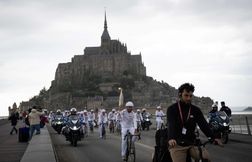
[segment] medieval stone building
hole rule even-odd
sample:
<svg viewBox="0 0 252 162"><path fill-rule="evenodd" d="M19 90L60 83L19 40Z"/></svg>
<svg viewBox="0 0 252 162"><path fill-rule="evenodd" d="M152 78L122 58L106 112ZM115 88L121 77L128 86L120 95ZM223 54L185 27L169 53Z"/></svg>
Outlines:
<svg viewBox="0 0 252 162"><path fill-rule="evenodd" d="M85 47L83 55L76 55L73 57L71 62L67 63L60 63L56 71L55 79L52 83L54 87L59 87L66 84L73 85L77 86L83 84L83 80L91 74L102 77L103 79L110 78L116 78L123 76L123 74L128 73L139 75L146 76L146 69L142 62L141 54L135 55L131 55L127 50L126 44L122 44L120 41L111 39L109 33L107 29L107 22L105 14L104 29L101 38L101 45L96 47Z"/></svg>

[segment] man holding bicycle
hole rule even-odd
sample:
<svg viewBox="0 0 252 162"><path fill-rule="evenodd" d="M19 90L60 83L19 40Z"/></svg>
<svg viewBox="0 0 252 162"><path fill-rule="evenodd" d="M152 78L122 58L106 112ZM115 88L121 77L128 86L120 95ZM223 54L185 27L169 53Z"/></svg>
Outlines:
<svg viewBox="0 0 252 162"><path fill-rule="evenodd" d="M132 111L134 106L133 102L129 101L130 102L127 102L125 106L127 108L120 112L121 122L121 134L122 140L121 151L122 159L125 160L126 160L126 156L125 158L126 153L127 145L126 141L125 136L127 133L128 130L132 136L133 135L137 132L137 127L136 116L134 112ZM135 138L133 136L132 141L134 144Z"/></svg>
<svg viewBox="0 0 252 162"><path fill-rule="evenodd" d="M167 109L168 129L168 139L169 149L173 162L186 162L187 153L189 152L192 158L198 160L200 159L199 152L198 148L194 146L195 139L196 139L195 133L196 123L207 137L211 137L218 145L223 145L220 139L215 139L213 133L210 129L200 109L197 107L191 104L191 102L194 90L194 85L186 83L179 87L179 96L180 100L176 103L172 105ZM202 153L203 158L209 161L209 156L208 152L204 149Z"/></svg>

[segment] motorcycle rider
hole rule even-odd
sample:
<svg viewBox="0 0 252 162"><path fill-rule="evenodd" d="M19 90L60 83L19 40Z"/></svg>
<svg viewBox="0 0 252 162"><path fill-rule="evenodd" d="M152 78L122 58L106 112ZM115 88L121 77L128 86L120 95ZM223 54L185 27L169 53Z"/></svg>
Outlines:
<svg viewBox="0 0 252 162"><path fill-rule="evenodd" d="M108 120L106 112L105 108L104 110L103 108L99 114L98 119L99 128L99 132L100 138L103 138L102 133L102 127L106 125L104 124L106 124Z"/></svg>
<svg viewBox="0 0 252 162"><path fill-rule="evenodd" d="M61 127L59 128L56 127L58 127L56 123L59 121L62 121L63 123L61 124L64 124L64 122L63 114L62 114L60 109L57 109L57 110L54 116L53 115L52 126L55 130L60 132L61 130ZM59 131L58 129L59 129L60 129Z"/></svg>
<svg viewBox="0 0 252 162"><path fill-rule="evenodd" d="M56 113L54 117L54 121L56 118L63 118L63 114L62 114L60 109L57 109Z"/></svg>
<svg viewBox="0 0 252 162"><path fill-rule="evenodd" d="M137 127L136 116L134 112L132 111L134 107L134 106L133 102L129 101L128 101L125 106L127 108L120 112L121 120L121 135L122 141L121 150L122 148L121 153L122 159L125 160L126 150L127 145L126 142L127 142L125 138L124 138L128 131L133 135L137 132ZM135 136L133 136L132 140L132 141L134 145L135 140Z"/></svg>
<svg viewBox="0 0 252 162"><path fill-rule="evenodd" d="M162 110L161 106L157 106L157 109L155 113L157 126L157 130L161 129L162 124L164 123L163 118L165 115Z"/></svg>
<svg viewBox="0 0 252 162"><path fill-rule="evenodd" d="M200 109L191 103L194 90L194 86L189 83L184 83L178 88L179 94L179 101L173 104L167 109L168 129L168 139L169 149L171 156L173 162L186 162L187 153L189 152L192 158L198 160L200 159L198 147L193 145L196 138L195 133L196 123L206 136L210 137L220 145L223 146L223 145L220 139L215 139L214 135L204 117ZM202 155L204 159L209 159L209 155L206 149L202 149L203 154Z"/></svg>
<svg viewBox="0 0 252 162"><path fill-rule="evenodd" d="M218 112L218 105L217 107L216 103L212 105L212 109L209 113L209 123L210 123L212 119L216 116L216 112Z"/></svg>
<svg viewBox="0 0 252 162"><path fill-rule="evenodd" d="M146 124L147 124L151 125L151 122L146 120L149 118L150 118L150 113L145 110L147 109L143 108L142 111L142 115L143 119L142 122L142 126L143 130L147 127ZM148 131L148 128L147 129Z"/></svg>
<svg viewBox="0 0 252 162"><path fill-rule="evenodd" d="M231 117L232 112L230 108L226 106L224 100L223 102L222 100L221 105L220 111L224 111L227 115L229 117Z"/></svg>
<svg viewBox="0 0 252 162"><path fill-rule="evenodd" d="M137 109L136 118L138 131L142 130L141 129L141 124L143 120L143 119L140 109Z"/></svg>
<svg viewBox="0 0 252 162"><path fill-rule="evenodd" d="M111 127L113 133L114 131L115 124L116 118L116 112L115 114L116 109L115 111L114 107L110 113L109 111L108 118L109 124L108 122L109 126L110 127ZM114 125L111 125L112 124Z"/></svg>
<svg viewBox="0 0 252 162"><path fill-rule="evenodd" d="M70 114L68 115L67 120L66 127L65 125L62 129L62 134L66 136L66 139L68 139L69 131L69 122L72 120L79 119L80 121L79 115L77 113L77 109L75 108L71 108L70 110ZM83 131L84 130L80 129L80 133L83 137Z"/></svg>

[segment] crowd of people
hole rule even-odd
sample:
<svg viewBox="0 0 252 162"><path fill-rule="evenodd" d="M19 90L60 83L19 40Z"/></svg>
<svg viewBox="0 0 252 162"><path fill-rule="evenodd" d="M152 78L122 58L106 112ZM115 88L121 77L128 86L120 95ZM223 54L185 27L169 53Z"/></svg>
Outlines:
<svg viewBox="0 0 252 162"><path fill-rule="evenodd" d="M163 111L161 106L157 106L156 109L155 114L151 115L144 107L142 110L134 108L134 103L131 101L126 102L125 107L117 109L114 108L107 113L107 110L102 108L97 110L89 109L86 108L81 111L77 111L76 107L69 110L65 110L61 111L59 108L56 112L51 111L47 117L53 127L57 119L62 120L62 126L59 131L68 138L69 128L68 124L70 120L76 119L80 121L81 125L80 133L82 137L86 137L93 132L93 127L98 127L99 134L99 138L104 138L104 127L108 127L110 133L114 133L116 129L121 135L121 155L123 160L125 160L126 146L125 136L128 131L133 135L139 133L152 124L150 117L155 118L156 122L156 131L163 129L166 127L168 128L168 134L167 143L169 146L169 151L173 162L185 162L188 154L189 153L191 157L197 160L200 158L196 147L193 146L196 138L195 131L197 125L207 137L211 138L217 145L223 145L219 137L214 134L210 128L209 125L200 109L196 106L192 104L192 99L194 91L194 85L186 83L179 87L178 92L179 98L177 102L168 107L166 114ZM23 120L30 128L30 139L36 130L36 134L40 134L40 129L46 121L44 114L40 109L35 106L27 112L23 112ZM19 130L15 127L19 118L19 114L13 112L9 118L13 127L10 133L11 135L15 130L16 134ZM219 111L224 111L228 117L231 117L231 109L226 106L225 102L221 102L221 107ZM214 102L212 109L209 113L209 120L215 116L216 112L218 112L218 102ZM205 159L209 159L209 155L207 151L203 150L204 154L203 155ZM167 124L163 119L167 117ZM133 142L135 142L135 138L133 138Z"/></svg>
<svg viewBox="0 0 252 162"><path fill-rule="evenodd" d="M36 135L40 134L40 128L43 128L46 122L48 122L47 119L46 115L43 111L42 113L42 108L37 106L33 106L33 107L24 112L20 113L16 111L13 111L9 117L8 119L11 121L12 130L11 128L10 135L12 135L15 130L15 134L18 134L18 130L20 130L16 128L18 121L22 121L21 128L29 128L27 129L28 131L28 139L24 139L24 141L28 141L31 140L32 137L35 131L36 131ZM19 133L21 133L20 131Z"/></svg>

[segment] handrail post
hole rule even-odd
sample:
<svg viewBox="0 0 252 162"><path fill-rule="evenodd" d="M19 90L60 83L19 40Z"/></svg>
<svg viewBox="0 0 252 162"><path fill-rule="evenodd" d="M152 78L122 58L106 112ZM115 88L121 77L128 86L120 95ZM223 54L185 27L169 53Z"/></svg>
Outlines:
<svg viewBox="0 0 252 162"><path fill-rule="evenodd" d="M248 132L248 135L251 135L250 125L249 125L247 116L245 116L246 123Z"/></svg>

